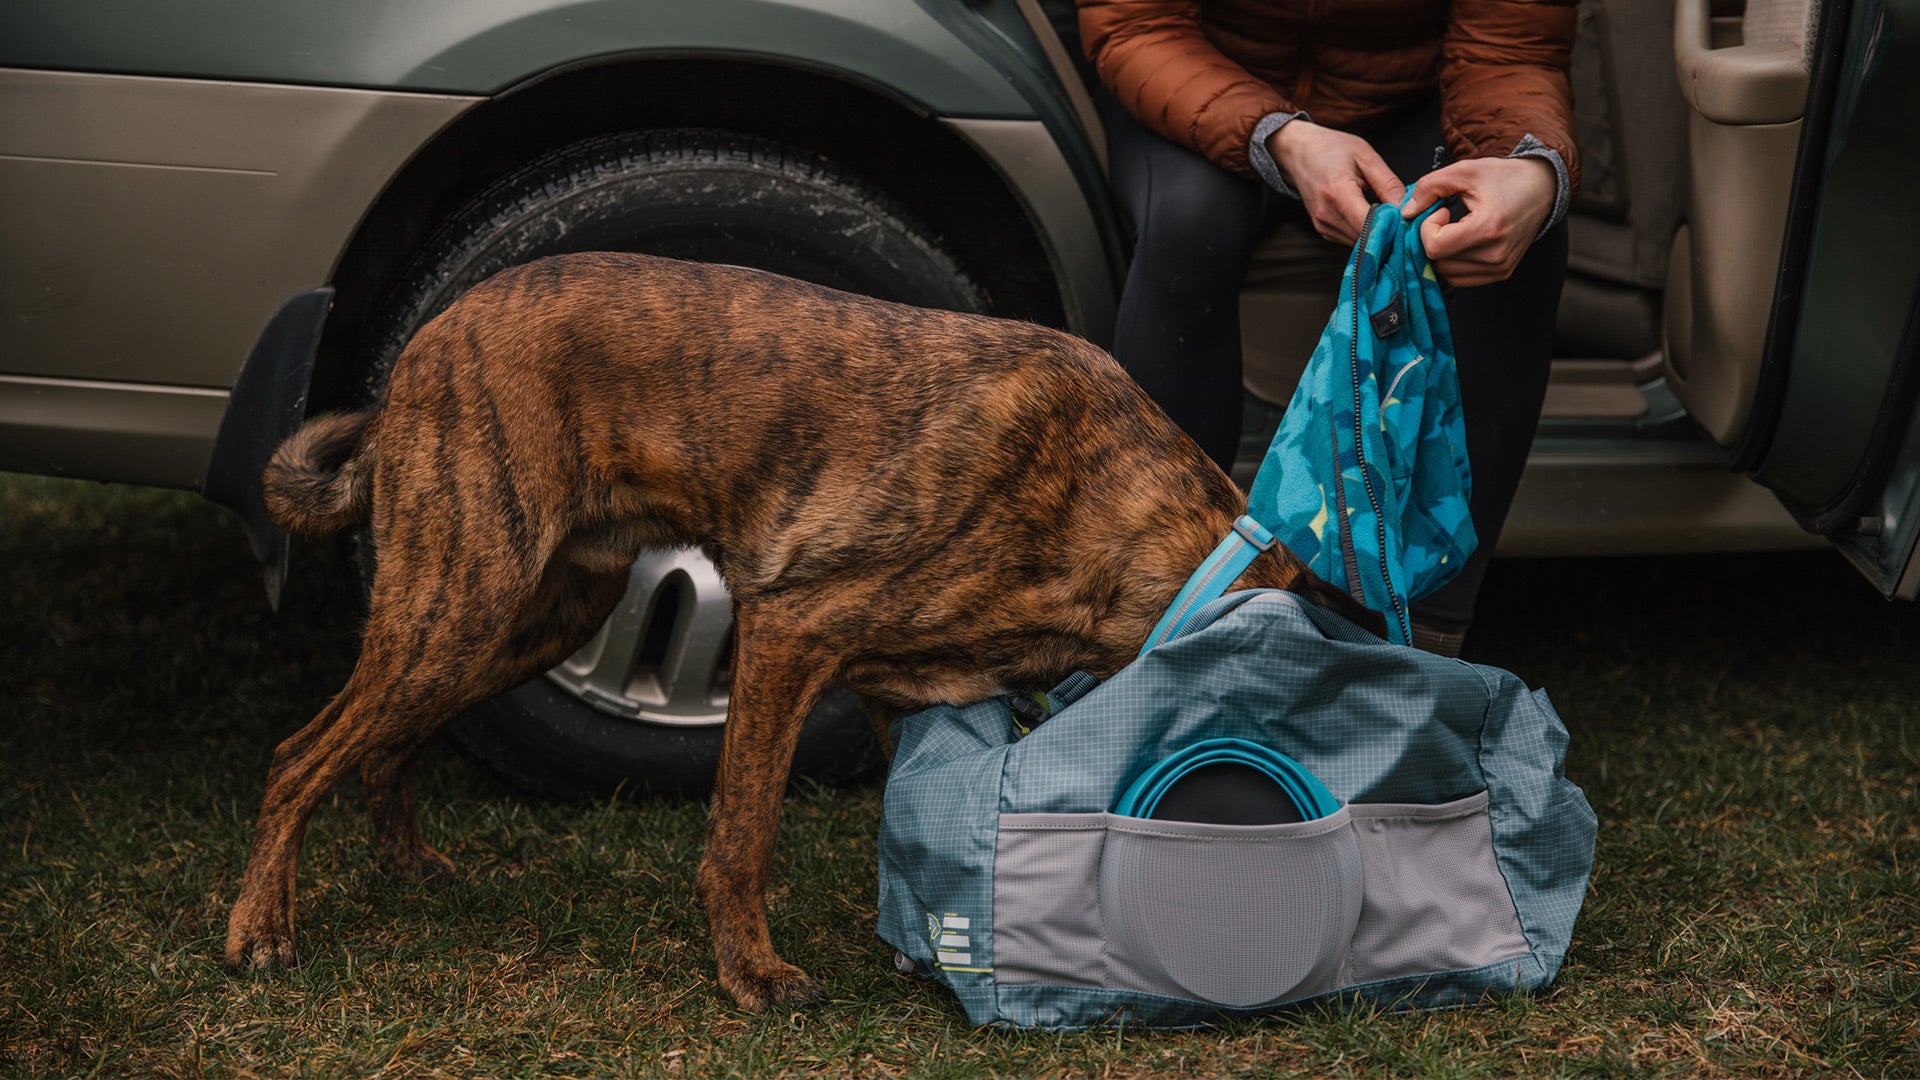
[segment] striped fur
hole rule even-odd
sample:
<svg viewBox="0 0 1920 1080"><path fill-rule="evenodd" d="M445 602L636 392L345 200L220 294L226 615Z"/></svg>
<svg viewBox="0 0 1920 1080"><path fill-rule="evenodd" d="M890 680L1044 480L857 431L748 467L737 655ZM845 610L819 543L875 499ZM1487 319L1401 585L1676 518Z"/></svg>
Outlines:
<svg viewBox="0 0 1920 1080"><path fill-rule="evenodd" d="M309 537L329 536L369 523L372 508L371 471L376 449L368 433L374 418L373 412L327 415L310 422L279 446L262 473L266 506L274 521L289 533Z"/></svg>

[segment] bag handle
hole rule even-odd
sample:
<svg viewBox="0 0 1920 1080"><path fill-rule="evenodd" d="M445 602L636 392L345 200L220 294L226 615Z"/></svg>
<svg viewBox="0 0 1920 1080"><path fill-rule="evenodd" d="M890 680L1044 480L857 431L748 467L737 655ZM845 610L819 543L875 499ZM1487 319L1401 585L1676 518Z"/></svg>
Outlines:
<svg viewBox="0 0 1920 1080"><path fill-rule="evenodd" d="M1274 536L1254 518L1244 514L1237 518L1229 532L1190 577L1149 636L1138 655L1143 656L1154 647L1179 635L1197 610L1219 598L1260 554L1270 549L1276 541Z"/></svg>
<svg viewBox="0 0 1920 1080"><path fill-rule="evenodd" d="M1203 628L1247 600L1259 596L1279 596L1299 608L1325 637L1356 643L1373 643L1381 640L1367 630L1290 592L1268 589L1243 591L1220 603L1228 588L1253 561L1277 542L1274 536L1252 516L1240 515L1229 532L1189 578L1138 653L1141 657L1155 647Z"/></svg>
<svg viewBox="0 0 1920 1080"><path fill-rule="evenodd" d="M1250 600L1270 598L1284 602L1299 610L1326 638L1357 644L1378 645L1383 639L1331 610L1319 606L1294 593L1275 589L1256 589L1232 593L1194 612L1171 640L1198 632Z"/></svg>

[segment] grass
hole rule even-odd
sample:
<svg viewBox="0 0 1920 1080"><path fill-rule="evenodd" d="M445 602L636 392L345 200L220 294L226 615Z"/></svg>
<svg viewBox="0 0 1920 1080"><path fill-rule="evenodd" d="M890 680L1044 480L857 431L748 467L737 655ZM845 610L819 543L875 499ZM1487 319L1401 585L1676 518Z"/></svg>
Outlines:
<svg viewBox="0 0 1920 1080"><path fill-rule="evenodd" d="M299 548L285 613L270 617L239 531L212 507L182 494L3 476L0 483L0 1075L319 1076L1444 1076L1920 1076L1920 947L1918 943L1920 611L1881 601L1834 556L1515 562L1495 568L1471 654L1548 687L1574 734L1569 769L1602 816L1597 868L1570 956L1550 993L1458 1012L1402 1016L1325 1012L1198 1033L1009 1034L974 1031L943 990L891 973L890 952L872 935L877 789L815 794L788 803L771 905L777 943L824 982L828 1002L760 1018L734 1010L713 982L705 923L689 894L705 809L686 801L577 806L522 797L445 747L428 754L417 786L425 833L461 866L450 884L396 884L374 871L354 785L335 792L312 822L300 871L301 967L235 979L216 963L272 746L317 709L350 669L356 632L353 594L325 549Z"/></svg>

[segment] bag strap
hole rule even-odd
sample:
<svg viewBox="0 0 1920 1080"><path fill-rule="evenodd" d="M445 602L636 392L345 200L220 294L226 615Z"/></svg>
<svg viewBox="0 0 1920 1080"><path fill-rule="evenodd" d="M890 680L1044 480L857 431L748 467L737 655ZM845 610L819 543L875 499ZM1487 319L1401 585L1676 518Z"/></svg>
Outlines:
<svg viewBox="0 0 1920 1080"><path fill-rule="evenodd" d="M1288 592L1273 589L1245 590L1227 597L1226 590L1260 554L1272 548L1278 540L1252 516L1240 515L1229 532L1189 578L1137 655L1142 656L1158 645L1200 629L1251 598L1271 596L1294 604L1329 638L1373 643L1380 640L1365 630ZM1076 672L1047 694L1028 697L1016 694L1007 696L1018 739L1098 686L1099 680L1083 672Z"/></svg>
<svg viewBox="0 0 1920 1080"><path fill-rule="evenodd" d="M1185 622L1175 639L1199 632L1249 601L1266 600L1282 602L1298 610L1325 637L1331 640L1368 645L1381 645L1384 639L1333 611L1318 605L1294 593L1275 589L1255 589L1232 593L1195 611Z"/></svg>
<svg viewBox="0 0 1920 1080"><path fill-rule="evenodd" d="M1176 636L1199 608L1219 598L1260 554L1270 549L1276 541L1274 536L1255 519L1247 515L1240 515L1229 532L1189 578L1138 653L1143 656L1154 647Z"/></svg>

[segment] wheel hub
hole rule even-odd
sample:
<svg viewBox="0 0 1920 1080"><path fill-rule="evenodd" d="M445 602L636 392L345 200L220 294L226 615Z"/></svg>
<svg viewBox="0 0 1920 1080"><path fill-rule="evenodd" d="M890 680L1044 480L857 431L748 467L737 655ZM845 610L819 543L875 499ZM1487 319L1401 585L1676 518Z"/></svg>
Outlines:
<svg viewBox="0 0 1920 1080"><path fill-rule="evenodd" d="M546 675L553 683L601 712L651 723L680 726L717 726L725 722L733 642L733 620L730 597L714 565L695 548L645 551L633 562L627 592L592 640Z"/></svg>

